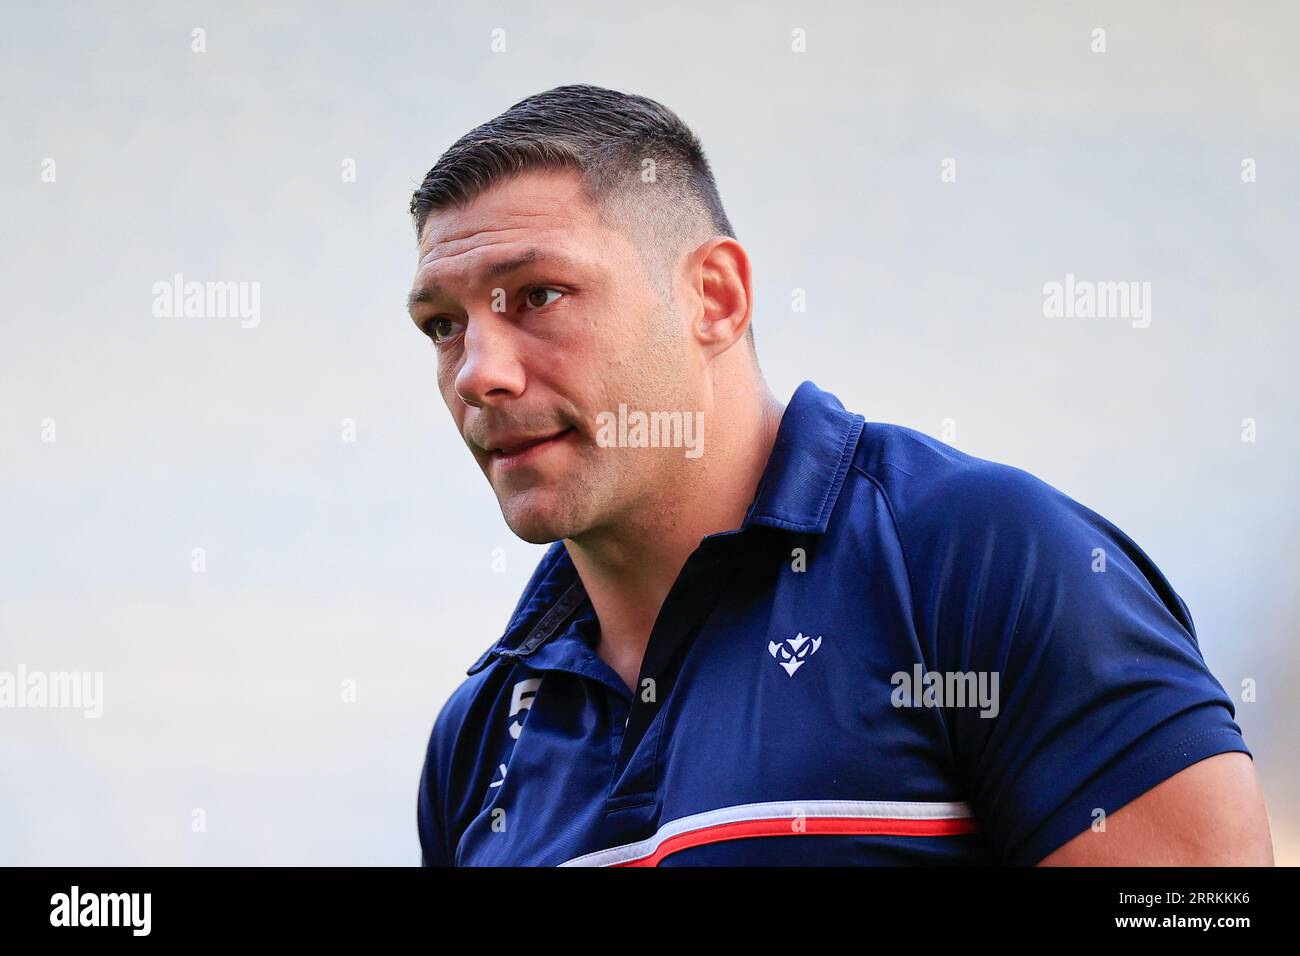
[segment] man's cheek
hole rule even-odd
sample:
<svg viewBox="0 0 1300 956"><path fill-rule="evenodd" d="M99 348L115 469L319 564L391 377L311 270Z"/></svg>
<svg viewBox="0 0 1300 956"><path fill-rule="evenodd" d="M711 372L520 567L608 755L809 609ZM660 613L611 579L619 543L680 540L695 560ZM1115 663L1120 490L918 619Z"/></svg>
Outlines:
<svg viewBox="0 0 1300 956"><path fill-rule="evenodd" d="M439 384L439 391L444 402L447 406L455 415L457 397L453 383L447 379L440 379Z"/></svg>

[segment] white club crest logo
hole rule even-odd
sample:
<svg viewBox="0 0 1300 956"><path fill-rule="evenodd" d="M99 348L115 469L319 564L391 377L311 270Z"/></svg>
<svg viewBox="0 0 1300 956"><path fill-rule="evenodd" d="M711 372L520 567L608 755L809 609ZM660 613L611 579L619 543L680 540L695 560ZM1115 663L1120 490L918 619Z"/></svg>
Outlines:
<svg viewBox="0 0 1300 956"><path fill-rule="evenodd" d="M789 638L782 642L769 642L768 649L770 654L791 677L813 654L818 651L822 643L822 637L809 638L800 633L795 637Z"/></svg>

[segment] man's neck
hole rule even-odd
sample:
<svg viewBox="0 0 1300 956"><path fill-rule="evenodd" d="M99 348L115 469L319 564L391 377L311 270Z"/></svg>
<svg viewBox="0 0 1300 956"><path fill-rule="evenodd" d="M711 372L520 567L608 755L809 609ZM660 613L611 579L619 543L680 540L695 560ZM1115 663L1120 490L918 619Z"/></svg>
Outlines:
<svg viewBox="0 0 1300 956"><path fill-rule="evenodd" d="M740 528L772 451L784 409L759 378L753 389L713 404L707 456L690 463L691 473L656 502L645 502L622 525L564 542L595 609L600 626L598 653L634 691L642 659L656 618L681 569L706 535Z"/></svg>

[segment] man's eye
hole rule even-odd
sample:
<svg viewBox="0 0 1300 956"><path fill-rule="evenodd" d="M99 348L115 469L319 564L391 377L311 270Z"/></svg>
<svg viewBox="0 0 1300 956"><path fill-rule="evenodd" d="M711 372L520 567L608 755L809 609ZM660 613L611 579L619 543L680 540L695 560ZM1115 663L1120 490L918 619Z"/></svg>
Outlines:
<svg viewBox="0 0 1300 956"><path fill-rule="evenodd" d="M530 305L536 308L541 308L552 303L554 300L546 300L546 295L552 293L558 297L565 294L558 290L545 287L536 287L528 292L526 299ZM537 300L540 294L541 300Z"/></svg>
<svg viewBox="0 0 1300 956"><path fill-rule="evenodd" d="M444 317L440 317L433 320L430 325L431 336L435 342L440 342L452 335L455 331L455 326L453 321Z"/></svg>

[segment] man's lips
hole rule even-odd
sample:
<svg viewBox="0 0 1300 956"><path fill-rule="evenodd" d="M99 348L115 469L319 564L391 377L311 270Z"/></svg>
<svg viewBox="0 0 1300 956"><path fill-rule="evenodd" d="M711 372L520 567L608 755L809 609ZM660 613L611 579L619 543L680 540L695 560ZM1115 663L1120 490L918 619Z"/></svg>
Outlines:
<svg viewBox="0 0 1300 956"><path fill-rule="evenodd" d="M568 435L574 429L566 428L551 434L523 440L511 440L503 443L502 447L489 449L490 459L502 467L511 467L533 458Z"/></svg>

